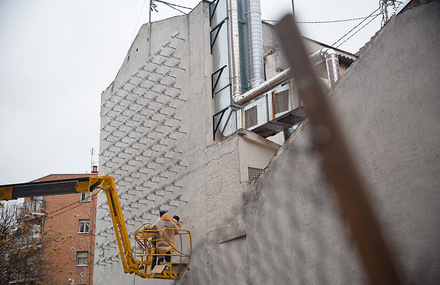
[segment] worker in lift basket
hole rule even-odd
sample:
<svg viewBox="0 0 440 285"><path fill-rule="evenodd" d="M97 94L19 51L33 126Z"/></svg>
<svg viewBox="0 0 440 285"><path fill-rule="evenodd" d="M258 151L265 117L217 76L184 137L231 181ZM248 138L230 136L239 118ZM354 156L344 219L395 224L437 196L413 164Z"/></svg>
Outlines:
<svg viewBox="0 0 440 285"><path fill-rule="evenodd" d="M165 211L160 211L160 217L150 228L153 230L158 230L158 240L156 244L156 254L170 254L172 249L172 248L165 239L164 234L162 230L168 228L180 229L181 225L174 219ZM175 236L176 232L173 230L166 230L165 233L166 237L174 247L175 243ZM162 261L170 262L171 259L170 256L165 256L164 260L159 259L159 262Z"/></svg>

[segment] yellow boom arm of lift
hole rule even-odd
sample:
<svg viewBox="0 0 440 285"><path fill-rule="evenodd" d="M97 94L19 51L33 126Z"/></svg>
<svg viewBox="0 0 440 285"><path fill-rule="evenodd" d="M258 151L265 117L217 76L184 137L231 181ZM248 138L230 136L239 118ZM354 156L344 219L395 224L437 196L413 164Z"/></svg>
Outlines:
<svg viewBox="0 0 440 285"><path fill-rule="evenodd" d="M125 273L133 273L144 278L176 279L187 278L187 273L191 256L192 248L191 236L190 232L186 230L164 229L164 236L166 230L173 230L180 238L180 248L176 248L165 236L166 240L172 248L171 254L159 254L155 253L155 239L158 235L158 230L154 231L148 228L149 225L144 224L136 230L135 234L136 242L140 245L142 252L143 260L138 260L134 258L120 204L115 184L114 178L110 176L93 176L80 178L48 181L33 182L0 186L0 200L9 200L28 197L41 196L47 196L88 192L90 197L95 197L101 189L105 191L119 249L123 267ZM154 255L157 259L166 255L179 261L169 263L168 268L159 272L155 272L151 270L153 266L151 262ZM184 251L182 237L188 237L189 241L189 251ZM94 193L91 193L95 190L99 190ZM182 262L183 258L187 261Z"/></svg>
<svg viewBox="0 0 440 285"><path fill-rule="evenodd" d="M138 265L133 255L125 223L116 189L114 178L110 176L94 176L89 177L49 181L35 182L7 185L0 186L0 200L11 200L21 198L37 196L47 196L88 192L91 197L94 190L104 190L106 194L108 202L117 241L125 273L138 273ZM99 191L93 194L95 197Z"/></svg>

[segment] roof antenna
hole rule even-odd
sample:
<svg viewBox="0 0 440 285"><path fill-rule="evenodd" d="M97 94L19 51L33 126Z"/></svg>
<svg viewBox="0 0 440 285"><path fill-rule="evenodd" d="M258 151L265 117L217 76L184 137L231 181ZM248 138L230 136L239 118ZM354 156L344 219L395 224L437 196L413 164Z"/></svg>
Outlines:
<svg viewBox="0 0 440 285"><path fill-rule="evenodd" d="M94 156L95 152L94 148L91 148L91 170L94 171L95 169L95 167L96 161L94 161Z"/></svg>

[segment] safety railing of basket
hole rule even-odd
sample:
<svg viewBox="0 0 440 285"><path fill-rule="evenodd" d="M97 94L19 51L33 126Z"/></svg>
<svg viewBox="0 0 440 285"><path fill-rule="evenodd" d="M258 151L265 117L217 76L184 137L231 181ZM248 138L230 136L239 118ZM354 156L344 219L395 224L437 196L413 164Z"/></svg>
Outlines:
<svg viewBox="0 0 440 285"><path fill-rule="evenodd" d="M172 271L173 263L177 263L173 260L173 256L179 258L178 263L182 263L184 258L187 258L187 262L183 262L186 264L186 268L185 273L189 266L191 258L192 250L192 240L190 231L186 230L170 228L166 228L162 230L164 238L169 245L172 249L171 254L159 254L155 252L156 247L155 247L154 243L164 239L157 238L157 234L160 230L154 230L150 229L151 223L144 223L136 229L134 233L135 239L137 243L141 248L143 253L142 258L144 260L136 260L140 264L147 264L151 262L154 256L161 257L170 256L171 261L170 264L170 271ZM181 248L178 248L170 242L165 233L170 230L175 231L180 240L179 244ZM187 235L189 239L188 251L186 252L184 249L184 236Z"/></svg>

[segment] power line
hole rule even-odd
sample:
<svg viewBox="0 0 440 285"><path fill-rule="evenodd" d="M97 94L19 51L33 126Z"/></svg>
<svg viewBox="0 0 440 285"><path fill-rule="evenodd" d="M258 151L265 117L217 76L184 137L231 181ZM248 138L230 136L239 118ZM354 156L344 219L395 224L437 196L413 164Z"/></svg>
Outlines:
<svg viewBox="0 0 440 285"><path fill-rule="evenodd" d="M380 15L380 14L371 14L368 16L355 18L336 20L318 21L299 21L296 23L301 24L322 24L335 23L339 23L353 21L367 19L371 17L376 17ZM276 23L280 21L272 20L264 20L264 21Z"/></svg>
<svg viewBox="0 0 440 285"><path fill-rule="evenodd" d="M66 210L62 212L60 212L54 215L50 216L49 217L49 218L53 218L64 213L74 209L81 206L81 204L77 205L76 206Z"/></svg>
<svg viewBox="0 0 440 285"><path fill-rule="evenodd" d="M358 33L361 30L366 26L378 16L381 14L377 14L376 16L369 21L358 30L349 37L342 42L337 46L335 47L337 48L341 46L343 44L348 40Z"/></svg>
<svg viewBox="0 0 440 285"><path fill-rule="evenodd" d="M76 201L68 205L64 206L49 213L47 214L49 215L64 209L73 205L80 202L81 201Z"/></svg>
<svg viewBox="0 0 440 285"><path fill-rule="evenodd" d="M72 204L69 205L72 205L76 203L78 203L78 205L76 205L76 206L66 210L62 212L56 214L48 218L53 218L64 213L79 207L83 205L85 205L79 202L81 201L78 201ZM96 197L95 197L90 200L92 200L96 199Z"/></svg>
<svg viewBox="0 0 440 285"><path fill-rule="evenodd" d="M172 5L170 6L173 6L178 7L184 9L192 10L192 8L184 6L179 5L172 3L167 2L160 0L153 0L161 3Z"/></svg>
<svg viewBox="0 0 440 285"><path fill-rule="evenodd" d="M133 41L135 36L136 30L136 29L138 25L144 9L145 5L145 4L147 0L144 0L140 13L138 17L137 22L134 29L132 37L132 41ZM92 165L93 163L93 147L92 149Z"/></svg>
<svg viewBox="0 0 440 285"><path fill-rule="evenodd" d="M166 5L173 9L174 9L182 13L182 14L186 14L186 13L176 8L176 7L184 9L188 9L191 10L192 8L187 7L171 3L160 0L150 0L149 7L150 14L149 12L149 20L147 21L151 22L151 11L153 10L157 12L156 6L154 3L154 2L158 2ZM144 0L136 25L135 25L132 37L132 42L134 38L135 37L136 29L138 25L142 15L145 5L147 0Z"/></svg>
<svg viewBox="0 0 440 285"><path fill-rule="evenodd" d="M183 14L187 14L186 13L179 9L177 8L192 10L192 8L187 7L175 4L160 0L152 0L152 2L158 2L166 5L173 9L178 11Z"/></svg>
<svg viewBox="0 0 440 285"><path fill-rule="evenodd" d="M354 27L340 38L334 43L330 46L334 46L348 35L359 26L375 13L381 8L379 7L363 20ZM378 15L374 16L377 17L377 16ZM371 19L370 23L372 21ZM363 25L362 29L364 27ZM375 19L374 17L373 20Z"/></svg>
<svg viewBox="0 0 440 285"><path fill-rule="evenodd" d="M78 203L81 203L86 200L79 200L81 201L76 201L72 203L62 207L53 211L49 213L46 214L50 215L57 212L67 208ZM90 199L94 199L97 197L94 197Z"/></svg>
<svg viewBox="0 0 440 285"><path fill-rule="evenodd" d="M370 15L365 17L361 17L355 18L338 20L320 21L299 22L296 23L303 24L319 24L336 23L348 22L350 21L363 20L367 19L371 17L376 17L381 14L373 14L375 15Z"/></svg>
<svg viewBox="0 0 440 285"><path fill-rule="evenodd" d="M383 13L379 13L375 14L381 7L379 7L369 15L364 17L351 18L347 19L336 20L320 21L318 21L296 22L299 24L322 24L339 23L352 21L361 20L363 20L350 30L330 46L334 46L337 48L354 36L356 34L380 15ZM370 18L371 18L368 22L347 38L346 37L353 31L366 21L366 20ZM263 20L266 21L276 23L280 21L270 20ZM345 37L346 39L340 43L339 42L344 39ZM339 44L336 46L334 45Z"/></svg>

